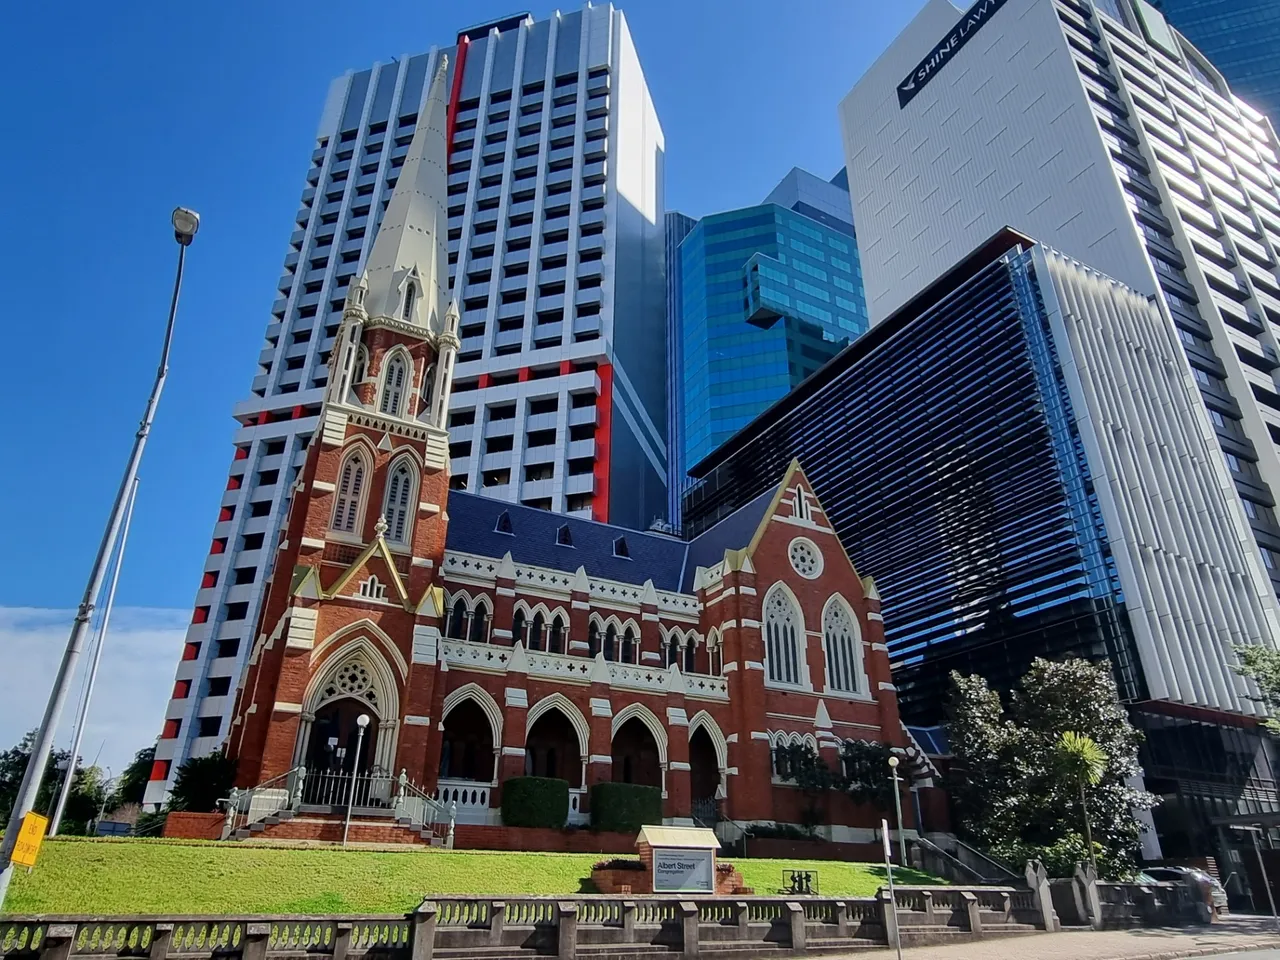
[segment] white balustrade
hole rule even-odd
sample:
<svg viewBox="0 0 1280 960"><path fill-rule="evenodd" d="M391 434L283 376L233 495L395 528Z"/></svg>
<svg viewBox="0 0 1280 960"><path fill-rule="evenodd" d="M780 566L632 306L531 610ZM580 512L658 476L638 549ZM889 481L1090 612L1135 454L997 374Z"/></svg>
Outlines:
<svg viewBox="0 0 1280 960"><path fill-rule="evenodd" d="M454 803L458 804L456 822L466 824L488 824L497 823L499 811L491 809L490 802L492 788L489 783L474 781L440 779L433 798L447 808Z"/></svg>

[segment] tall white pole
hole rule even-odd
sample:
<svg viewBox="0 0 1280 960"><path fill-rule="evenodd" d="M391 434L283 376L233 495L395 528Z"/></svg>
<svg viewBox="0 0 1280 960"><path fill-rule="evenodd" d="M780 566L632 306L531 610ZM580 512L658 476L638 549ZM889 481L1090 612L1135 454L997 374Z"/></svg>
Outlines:
<svg viewBox="0 0 1280 960"><path fill-rule="evenodd" d="M91 661L86 681L86 685L76 721L68 764L68 772L63 780L56 805L48 829L48 836L57 836L73 784L76 765L104 644L107 638L110 620L140 478L135 477L127 506L118 544L115 551L115 562L99 628L97 641Z"/></svg>
<svg viewBox="0 0 1280 960"><path fill-rule="evenodd" d="M160 361L150 396L134 440L133 447L91 570L55 680L0 847L0 912L3 907L13 873L12 856L23 820L33 807L46 770L56 732L106 573L109 548L116 541L123 519L126 499L133 485L167 375L173 334L186 250L198 229L199 217L193 211L177 207L172 218L176 239L180 246L177 268Z"/></svg>

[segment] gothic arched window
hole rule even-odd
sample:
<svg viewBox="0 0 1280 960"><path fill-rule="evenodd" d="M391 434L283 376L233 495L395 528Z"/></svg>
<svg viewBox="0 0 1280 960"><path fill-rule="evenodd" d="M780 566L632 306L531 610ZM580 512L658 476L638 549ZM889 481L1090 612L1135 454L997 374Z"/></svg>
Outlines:
<svg viewBox="0 0 1280 960"><path fill-rule="evenodd" d="M563 620L558 613L551 623L547 648L549 652L561 654L566 652L564 643L565 625Z"/></svg>
<svg viewBox="0 0 1280 960"><path fill-rule="evenodd" d="M366 475L366 464L364 456L358 451L353 451L345 460L339 473L339 480L336 492L331 528L336 531L350 533L355 532L359 516L361 499Z"/></svg>
<svg viewBox="0 0 1280 960"><path fill-rule="evenodd" d="M685 649L683 672L687 674L696 673L696 638L692 636L687 638Z"/></svg>
<svg viewBox="0 0 1280 960"><path fill-rule="evenodd" d="M604 659L607 661L614 661L617 655L617 631L615 626L611 624L606 628L604 643Z"/></svg>
<svg viewBox="0 0 1280 960"><path fill-rule="evenodd" d="M526 618L523 611L517 610L514 615L512 626L512 644L525 642L526 636Z"/></svg>
<svg viewBox="0 0 1280 960"><path fill-rule="evenodd" d="M411 504L414 485L414 470L407 461L401 460L392 470L388 479L383 512L388 525L386 539L392 543L407 544L410 530Z"/></svg>
<svg viewBox="0 0 1280 960"><path fill-rule="evenodd" d="M358 385L364 381L367 375L368 359L368 354L365 347L362 345L357 348L355 361L352 376L352 386Z"/></svg>
<svg viewBox="0 0 1280 960"><path fill-rule="evenodd" d="M831 689L844 692L858 692L863 688L860 649L857 628L845 604L839 599L834 597L828 602L823 618L823 635L826 658L827 684Z"/></svg>
<svg viewBox="0 0 1280 960"><path fill-rule="evenodd" d="M406 320L412 320L412 313L416 295L416 285L411 282L406 285L404 296L404 303L403 307L402 318Z"/></svg>
<svg viewBox="0 0 1280 960"><path fill-rule="evenodd" d="M671 666L679 663L680 657L680 643L677 635L672 634L667 642L666 659L666 666Z"/></svg>
<svg viewBox="0 0 1280 960"><path fill-rule="evenodd" d="M599 627L597 623L593 621L589 624L588 633L588 655L593 658L600 650L600 638Z"/></svg>
<svg viewBox="0 0 1280 960"><path fill-rule="evenodd" d="M436 370L436 363L428 364L424 375L421 392L422 402L422 413L430 415L432 411L432 403Z"/></svg>
<svg viewBox="0 0 1280 960"><path fill-rule="evenodd" d="M542 639L544 627L544 619L541 613L537 613L532 619L530 626L528 645L528 650L542 650Z"/></svg>
<svg viewBox="0 0 1280 960"><path fill-rule="evenodd" d="M491 617L488 605L482 600L478 600L472 613L468 636L469 640L474 643L487 643L489 639L488 628Z"/></svg>
<svg viewBox="0 0 1280 960"><path fill-rule="evenodd" d="M630 663L636 663L638 658L635 639L632 628L629 625L624 632L621 642L621 653L620 658L621 662Z"/></svg>
<svg viewBox="0 0 1280 960"><path fill-rule="evenodd" d="M778 586L765 599L764 610L767 676L769 680L782 683L797 684L801 682L799 644L803 641L804 634L800 619L790 595Z"/></svg>
<svg viewBox="0 0 1280 960"><path fill-rule="evenodd" d="M399 416L401 412L407 376L406 364L402 355L396 353L387 363L383 383L379 412L393 416Z"/></svg>
<svg viewBox="0 0 1280 960"><path fill-rule="evenodd" d="M468 611L465 600L459 596L454 602L450 611L446 628L446 636L455 639L466 639Z"/></svg>

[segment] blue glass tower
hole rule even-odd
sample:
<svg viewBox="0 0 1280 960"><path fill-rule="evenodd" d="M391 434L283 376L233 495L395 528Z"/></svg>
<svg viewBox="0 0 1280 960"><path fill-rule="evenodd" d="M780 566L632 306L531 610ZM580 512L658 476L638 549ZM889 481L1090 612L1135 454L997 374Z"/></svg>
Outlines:
<svg viewBox="0 0 1280 960"><path fill-rule="evenodd" d="M1280 125L1280 59L1276 56L1280 43L1280 5L1274 0L1155 0L1153 5L1163 11L1170 23L1186 36L1217 68L1230 85L1232 92L1269 117L1274 125Z"/></svg>
<svg viewBox="0 0 1280 960"><path fill-rule="evenodd" d="M700 460L866 330L868 325L859 261L848 193L837 181L828 182L794 168L761 205L703 217L688 233L679 248L679 363L671 393L680 397L682 439L672 445L674 487L684 490L686 466Z"/></svg>

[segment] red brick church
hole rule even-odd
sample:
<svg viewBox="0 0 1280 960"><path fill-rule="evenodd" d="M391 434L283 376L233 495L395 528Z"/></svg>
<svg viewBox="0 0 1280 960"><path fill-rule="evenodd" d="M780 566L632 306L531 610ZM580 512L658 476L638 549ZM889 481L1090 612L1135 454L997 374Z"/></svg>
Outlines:
<svg viewBox="0 0 1280 960"><path fill-rule="evenodd" d="M435 81L364 273L348 292L319 426L298 479L227 745L245 789L304 767L312 792L336 773L405 778L424 793L458 805L459 823L499 824L502 783L525 774L563 778L571 784L570 824L587 822L589 786L612 779L659 787L667 821L799 822L804 799L787 777L783 747L807 742L835 767L844 740L876 740L901 753L910 788L929 787L930 766L899 719L874 582L858 576L798 464L769 492L693 540L620 528L449 489L447 414L459 319L448 293L443 67ZM843 795L829 805L829 839L868 842L883 812L855 806ZM915 804L904 794L907 824L915 823Z"/></svg>

